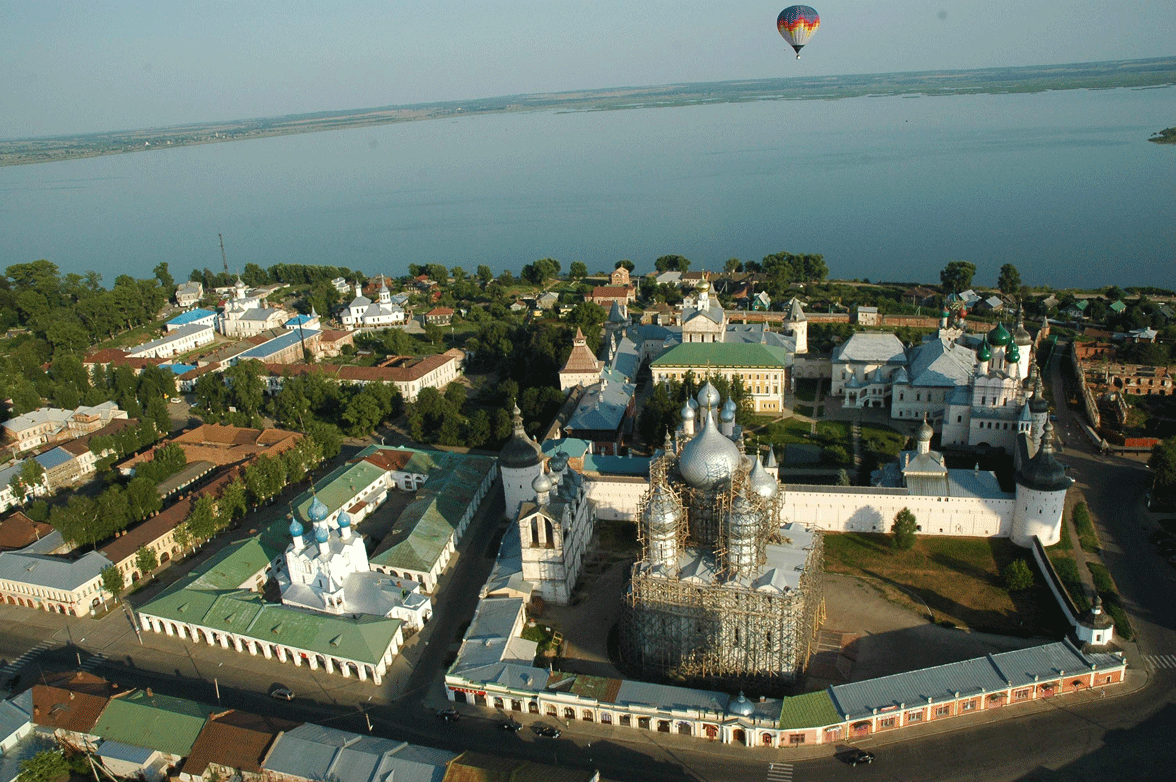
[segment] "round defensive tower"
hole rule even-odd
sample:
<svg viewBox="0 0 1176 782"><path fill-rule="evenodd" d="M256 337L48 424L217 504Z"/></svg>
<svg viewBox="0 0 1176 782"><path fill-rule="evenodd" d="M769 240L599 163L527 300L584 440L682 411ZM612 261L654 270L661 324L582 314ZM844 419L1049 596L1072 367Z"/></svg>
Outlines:
<svg viewBox="0 0 1176 782"><path fill-rule="evenodd" d="M1038 537L1044 546L1053 545L1059 541L1066 493L1074 481L1065 474L1065 468L1055 457L1053 425L1047 421L1045 425L1040 449L1015 474L1016 485L1015 502L1011 539L1016 544L1027 548L1031 547L1033 536Z"/></svg>
<svg viewBox="0 0 1176 782"><path fill-rule="evenodd" d="M502 479L505 499L504 517L514 520L522 502L535 500L536 494L532 483L543 473L541 446L525 433L520 409L515 405L513 412L514 431L511 438L499 453L499 466Z"/></svg>

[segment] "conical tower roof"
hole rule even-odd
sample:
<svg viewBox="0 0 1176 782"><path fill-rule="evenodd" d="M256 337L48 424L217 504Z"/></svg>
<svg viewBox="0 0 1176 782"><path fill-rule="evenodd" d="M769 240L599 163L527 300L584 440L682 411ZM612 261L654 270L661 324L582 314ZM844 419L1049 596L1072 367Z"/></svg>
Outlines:
<svg viewBox="0 0 1176 782"><path fill-rule="evenodd" d="M1065 468L1055 457L1053 424L1047 421L1044 427L1041 448L1017 473L1015 477L1018 484L1039 491L1064 491L1073 484L1073 480L1065 474Z"/></svg>
<svg viewBox="0 0 1176 782"><path fill-rule="evenodd" d="M542 461L542 448L525 431L520 409L516 405L513 410L513 416L514 430L511 438L499 453L500 466L510 469L523 469L536 466Z"/></svg>

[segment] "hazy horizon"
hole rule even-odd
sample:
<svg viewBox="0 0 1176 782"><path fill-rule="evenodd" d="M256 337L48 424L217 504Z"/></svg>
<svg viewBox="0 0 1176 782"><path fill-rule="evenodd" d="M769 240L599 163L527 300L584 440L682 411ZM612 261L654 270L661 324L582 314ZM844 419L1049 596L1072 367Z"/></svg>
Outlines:
<svg viewBox="0 0 1176 782"><path fill-rule="evenodd" d="M165 7L139 1L98 4L0 2L6 24L0 31L0 83L0 138L23 138L103 132L361 108L586 90L759 79L1053 65L1162 57L1176 53L1169 31L1176 29L1176 4L1147 0L1117 4L1044 2L1030 4L991 0L985 4L894 0L879 8L840 0L815 3L823 24L798 62L775 30L775 17L785 3L761 3L733 9L695 0L652 0L638 5L612 0L555 4L521 0L493 8L420 7L405 0L363 0L330 9L313 3L266 0L244 4L197 2Z"/></svg>

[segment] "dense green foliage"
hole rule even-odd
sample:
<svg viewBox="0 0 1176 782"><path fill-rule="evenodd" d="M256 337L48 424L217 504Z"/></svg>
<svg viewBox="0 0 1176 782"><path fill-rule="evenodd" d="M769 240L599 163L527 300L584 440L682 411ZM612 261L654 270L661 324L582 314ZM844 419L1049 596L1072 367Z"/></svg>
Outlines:
<svg viewBox="0 0 1176 782"><path fill-rule="evenodd" d="M21 762L20 771L18 778L22 782L62 782L70 777L70 766L61 749L48 749L40 752Z"/></svg>
<svg viewBox="0 0 1176 782"><path fill-rule="evenodd" d="M1166 144L1176 144L1176 127L1169 127L1155 133L1149 140L1155 143Z"/></svg>
<svg viewBox="0 0 1176 782"><path fill-rule="evenodd" d="M1097 553L1099 549L1099 542L1086 503L1079 503L1072 509L1071 519L1077 533L1080 545L1083 550L1090 553Z"/></svg>
<svg viewBox="0 0 1176 782"><path fill-rule="evenodd" d="M1007 564L1002 574L1006 589L1010 592L1022 591L1030 588L1034 585L1035 581L1032 569L1024 559L1017 559Z"/></svg>
<svg viewBox="0 0 1176 782"><path fill-rule="evenodd" d="M752 416L752 403L746 388L737 376L732 382L717 374L708 376L696 375L691 371L681 381L675 380L656 384L646 400L637 424L637 428L643 442L650 448L661 447L666 433L674 431L681 420L680 413L687 400L695 397L708 380L715 386L724 402L730 398L736 402L736 423L743 425L750 423ZM703 423L700 418L695 424L700 427Z"/></svg>
<svg viewBox="0 0 1176 782"><path fill-rule="evenodd" d="M909 509L904 507L895 516L891 529L892 536L891 545L895 550L909 550L913 548L917 539L918 526L915 516Z"/></svg>
<svg viewBox="0 0 1176 782"><path fill-rule="evenodd" d="M977 269L975 264L963 261L950 261L940 273L940 280L944 291L958 293L971 287L973 278Z"/></svg>
<svg viewBox="0 0 1176 782"><path fill-rule="evenodd" d="M1165 493L1176 491L1176 436L1164 440L1155 446L1147 464L1153 471L1155 489L1160 492Z"/></svg>

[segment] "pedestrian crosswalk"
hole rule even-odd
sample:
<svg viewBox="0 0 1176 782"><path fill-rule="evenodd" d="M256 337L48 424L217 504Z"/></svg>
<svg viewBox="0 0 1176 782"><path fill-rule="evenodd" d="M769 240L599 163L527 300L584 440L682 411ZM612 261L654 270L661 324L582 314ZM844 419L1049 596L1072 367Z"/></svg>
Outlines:
<svg viewBox="0 0 1176 782"><path fill-rule="evenodd" d="M1152 669L1176 669L1176 655L1170 654L1165 655L1144 655L1144 660L1147 666Z"/></svg>
<svg viewBox="0 0 1176 782"><path fill-rule="evenodd" d="M106 659L104 655L100 654L92 654L85 659L80 666L80 670L89 672L92 671Z"/></svg>
<svg viewBox="0 0 1176 782"><path fill-rule="evenodd" d="M8 677L20 671L29 661L35 657L42 651L53 645L51 641L46 640L41 642L18 657L13 660L0 671L0 677Z"/></svg>
<svg viewBox="0 0 1176 782"><path fill-rule="evenodd" d="M769 764L766 778L768 782L792 782L792 763L776 763L774 762Z"/></svg>

